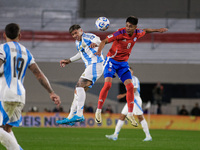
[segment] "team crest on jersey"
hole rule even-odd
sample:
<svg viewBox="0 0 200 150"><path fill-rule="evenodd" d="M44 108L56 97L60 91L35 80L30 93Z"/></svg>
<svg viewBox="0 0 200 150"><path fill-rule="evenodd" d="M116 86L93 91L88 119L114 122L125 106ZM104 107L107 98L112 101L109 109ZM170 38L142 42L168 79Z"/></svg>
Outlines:
<svg viewBox="0 0 200 150"><path fill-rule="evenodd" d="M108 35L108 39L109 38L113 37L113 34Z"/></svg>
<svg viewBox="0 0 200 150"><path fill-rule="evenodd" d="M135 43L137 39L137 38L136 36L133 40Z"/></svg>
<svg viewBox="0 0 200 150"><path fill-rule="evenodd" d="M112 69L113 68L108 68L108 72L109 70L111 73Z"/></svg>

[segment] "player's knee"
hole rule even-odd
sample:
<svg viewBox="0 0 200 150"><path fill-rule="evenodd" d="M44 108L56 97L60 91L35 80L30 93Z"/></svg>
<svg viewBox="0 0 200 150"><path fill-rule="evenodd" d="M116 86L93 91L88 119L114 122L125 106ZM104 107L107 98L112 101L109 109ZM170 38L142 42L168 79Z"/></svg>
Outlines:
<svg viewBox="0 0 200 150"><path fill-rule="evenodd" d="M111 88L112 84L111 82L105 82L104 87L107 91L108 90Z"/></svg>
<svg viewBox="0 0 200 150"><path fill-rule="evenodd" d="M121 114L119 118L120 120L124 121L126 117L126 115L122 114Z"/></svg>
<svg viewBox="0 0 200 150"><path fill-rule="evenodd" d="M139 115L137 116L140 123L144 118L143 117L143 116L144 115Z"/></svg>

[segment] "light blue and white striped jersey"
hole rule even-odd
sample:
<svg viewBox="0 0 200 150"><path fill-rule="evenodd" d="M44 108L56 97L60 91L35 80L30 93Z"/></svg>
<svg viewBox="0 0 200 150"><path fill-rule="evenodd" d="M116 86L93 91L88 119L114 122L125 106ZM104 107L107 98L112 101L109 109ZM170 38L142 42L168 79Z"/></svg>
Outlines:
<svg viewBox="0 0 200 150"><path fill-rule="evenodd" d="M81 55L81 57L84 62L86 67L91 64L94 63L99 63L104 61L104 58L102 54L100 55L102 56L95 56L94 53L96 53L98 49L98 47L92 48L89 47L91 43L97 43L95 44L99 45L101 41L99 37L91 33L83 33L81 42L76 40L75 45L76 43L76 47L78 51Z"/></svg>
<svg viewBox="0 0 200 150"><path fill-rule="evenodd" d="M137 90L134 94L138 96L140 96L140 83L137 77L133 75L132 77L132 81L135 89L136 87L137 89Z"/></svg>
<svg viewBox="0 0 200 150"><path fill-rule="evenodd" d="M2 77L0 77L0 100L3 101L15 101L25 103L25 89L23 83L26 72L28 66L34 63L35 63L34 59L31 53L24 46L17 42L8 42L0 45L0 59L4 60L5 62L1 67L1 69L4 73Z"/></svg>

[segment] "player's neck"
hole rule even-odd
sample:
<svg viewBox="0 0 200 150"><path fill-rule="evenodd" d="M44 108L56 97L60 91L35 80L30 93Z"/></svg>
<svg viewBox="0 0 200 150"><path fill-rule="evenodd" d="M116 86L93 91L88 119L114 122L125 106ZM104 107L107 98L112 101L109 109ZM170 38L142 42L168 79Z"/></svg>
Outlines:
<svg viewBox="0 0 200 150"><path fill-rule="evenodd" d="M19 42L19 38L14 39L6 38L6 41L9 42Z"/></svg>

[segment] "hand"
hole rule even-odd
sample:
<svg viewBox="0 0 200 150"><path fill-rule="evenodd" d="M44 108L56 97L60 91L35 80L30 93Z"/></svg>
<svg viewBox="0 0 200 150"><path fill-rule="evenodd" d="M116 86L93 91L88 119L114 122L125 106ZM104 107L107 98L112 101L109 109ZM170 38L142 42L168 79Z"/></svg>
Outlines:
<svg viewBox="0 0 200 150"><path fill-rule="evenodd" d="M58 106L61 104L60 97L56 94L53 92L51 94L50 92L50 97L54 103Z"/></svg>
<svg viewBox="0 0 200 150"><path fill-rule="evenodd" d="M61 67L65 67L67 63L68 64L71 63L70 59L65 59L60 61L60 65Z"/></svg>
<svg viewBox="0 0 200 150"><path fill-rule="evenodd" d="M95 43L91 43L89 47L92 48L98 47L99 46Z"/></svg>
<svg viewBox="0 0 200 150"><path fill-rule="evenodd" d="M123 94L119 94L117 97L117 99L121 99L122 98L126 96Z"/></svg>
<svg viewBox="0 0 200 150"><path fill-rule="evenodd" d="M168 31L168 29L166 28L160 28L159 31L161 33Z"/></svg>
<svg viewBox="0 0 200 150"><path fill-rule="evenodd" d="M94 53L94 55L99 56L101 56L101 52L97 51L98 52Z"/></svg>

